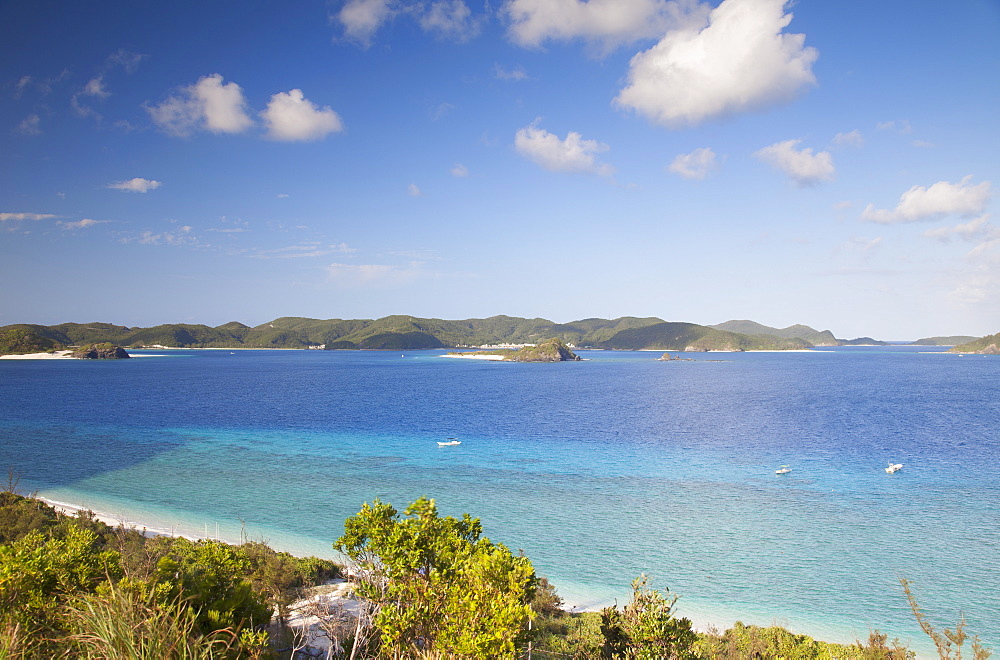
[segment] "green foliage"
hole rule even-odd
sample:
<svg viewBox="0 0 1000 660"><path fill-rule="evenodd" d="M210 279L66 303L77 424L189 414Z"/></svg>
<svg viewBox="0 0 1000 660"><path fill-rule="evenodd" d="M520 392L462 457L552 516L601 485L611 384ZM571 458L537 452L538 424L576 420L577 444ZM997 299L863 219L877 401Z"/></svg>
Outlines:
<svg viewBox="0 0 1000 660"><path fill-rule="evenodd" d="M541 362L572 361L581 359L570 350L563 341L558 338L554 338L540 343L535 346L525 346L505 359L521 362Z"/></svg>
<svg viewBox="0 0 1000 660"><path fill-rule="evenodd" d="M206 636L200 634L194 612L181 600L159 602L149 592L111 587L101 594L80 597L71 604L66 613L71 631L69 642L75 657L91 660L102 660L110 658L127 658L131 660L205 660L237 656L240 644L238 638L229 630L216 631Z"/></svg>
<svg viewBox="0 0 1000 660"><path fill-rule="evenodd" d="M723 660L740 660L747 658L794 660L910 660L915 656L899 644L897 640L891 647L887 645L885 636L875 631L870 636L868 645L857 644L849 646L818 641L806 635L796 634L777 626L765 627L749 626L737 621L734 626L721 635L710 633L701 635L693 650L701 657Z"/></svg>
<svg viewBox="0 0 1000 660"><path fill-rule="evenodd" d="M666 591L665 595L648 587L648 578L643 575L632 582L633 593L631 601L624 608L608 607L601 611L601 631L604 637L603 658L615 658L651 660L655 659L694 658L692 646L698 640L689 619L675 617L673 607L679 597Z"/></svg>
<svg viewBox="0 0 1000 660"><path fill-rule="evenodd" d="M289 605L300 596L305 588L313 586L323 580L338 576L341 570L334 562L313 557L299 558L285 552L277 552L265 543L249 542L239 546L239 551L246 557L249 568L248 578L257 592L263 594L281 617L287 616Z"/></svg>
<svg viewBox="0 0 1000 660"><path fill-rule="evenodd" d="M529 616L535 578L529 559L513 555L506 547L482 537L482 524L465 513L461 519L439 516L434 501L421 497L405 510L401 518L391 505L376 501L345 521L345 532L334 546L354 560L362 574L355 593L375 606L373 621L382 654L389 657L410 657L432 652L455 657L513 657L516 639Z"/></svg>
<svg viewBox="0 0 1000 660"><path fill-rule="evenodd" d="M0 546L0 625L19 625L22 630L30 634L50 633L61 630L59 612L62 602L77 594L93 592L101 582L117 575L117 553L102 548L97 536L92 530L70 525L62 538L46 537L41 531L32 531L12 543Z"/></svg>
<svg viewBox="0 0 1000 660"><path fill-rule="evenodd" d="M992 335L986 336L973 341L956 346L949 350L949 352L964 353L1000 354L1000 333Z"/></svg>
<svg viewBox="0 0 1000 660"><path fill-rule="evenodd" d="M35 326L16 325L0 328L0 355L14 355L47 352L60 349L62 345L38 332Z"/></svg>
<svg viewBox="0 0 1000 660"><path fill-rule="evenodd" d="M183 598L195 612L198 626L205 633L224 628L236 630L265 624L270 620L271 611L263 595L255 590L249 576L252 572L251 561L241 549L219 541L209 540L192 541L182 538L163 539L167 546L157 563L153 579L156 584L156 591L165 603Z"/></svg>

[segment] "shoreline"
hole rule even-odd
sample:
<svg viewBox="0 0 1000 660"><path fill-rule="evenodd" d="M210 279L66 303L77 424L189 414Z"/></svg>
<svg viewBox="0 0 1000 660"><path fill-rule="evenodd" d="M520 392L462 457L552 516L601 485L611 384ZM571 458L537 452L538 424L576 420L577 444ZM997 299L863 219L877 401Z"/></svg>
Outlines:
<svg viewBox="0 0 1000 660"><path fill-rule="evenodd" d="M694 630L701 633L720 632L732 627L737 620L762 627L779 626L796 634L805 634L819 641L848 644L867 639L867 628L862 636L860 629L853 631L826 630L808 631L817 624L824 629L822 622L814 620L810 626L794 628L786 616L776 614L766 620L760 617L738 613L723 605L701 602L695 597L685 599L682 595L679 601L680 608L676 615L689 619ZM138 531L147 538L166 536L187 539L191 541L212 540L233 545L240 545L240 541L234 541L219 535L193 533L189 531L180 532L177 528L191 526L178 523L176 527L168 528L161 525L146 525L130 511L123 511L117 515L80 505L35 494L25 496L38 500L68 516L74 516L83 511L91 511L96 519L114 528L123 527ZM561 608L568 613L600 612L604 608L620 602L620 598L589 598L581 593L574 593L573 586L567 586L568 594L559 593L562 600ZM264 540L275 551L288 553L297 557L312 556L297 550L291 549L279 542ZM311 618L304 612L300 622L308 628ZM300 607L305 606L313 597L296 603ZM340 563L344 563L344 558L331 558ZM627 590L623 590L622 597L628 600ZM559 583L555 581L554 585L559 592ZM912 645L915 640L905 640ZM918 658L924 657L918 650Z"/></svg>
<svg viewBox="0 0 1000 660"><path fill-rule="evenodd" d="M55 359L78 359L71 357L72 350L63 350L59 351L25 354L18 354L0 355L0 359L15 360L44 359L48 360Z"/></svg>

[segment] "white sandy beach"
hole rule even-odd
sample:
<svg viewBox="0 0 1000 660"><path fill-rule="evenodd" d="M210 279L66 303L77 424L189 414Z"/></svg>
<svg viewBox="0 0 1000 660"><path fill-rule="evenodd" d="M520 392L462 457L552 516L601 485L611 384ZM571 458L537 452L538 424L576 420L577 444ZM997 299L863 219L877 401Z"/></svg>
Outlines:
<svg viewBox="0 0 1000 660"><path fill-rule="evenodd" d="M73 351L67 350L51 352L26 354L0 355L0 359L16 360L47 359L75 359L70 357L71 352Z"/></svg>
<svg viewBox="0 0 1000 660"><path fill-rule="evenodd" d="M450 358L473 359L492 361L504 361L506 356L498 355L485 355L463 354L451 353L453 354L445 354L438 357Z"/></svg>

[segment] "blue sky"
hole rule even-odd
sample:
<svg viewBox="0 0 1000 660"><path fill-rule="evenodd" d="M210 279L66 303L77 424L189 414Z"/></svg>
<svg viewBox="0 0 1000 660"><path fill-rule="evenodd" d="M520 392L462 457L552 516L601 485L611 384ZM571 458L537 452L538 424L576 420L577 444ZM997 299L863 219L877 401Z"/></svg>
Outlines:
<svg viewBox="0 0 1000 660"><path fill-rule="evenodd" d="M564 322L589 317L648 316L705 324L748 318L776 327L802 323L845 337L903 338L1000 332L1000 226L995 189L1000 176L1000 3L994 1L842 0L837 2L608 0L350 0L346 2L66 3L41 0L0 6L0 277L0 324L104 321L136 327L171 322L258 324L280 316L372 318L393 314L459 319L504 314Z"/></svg>

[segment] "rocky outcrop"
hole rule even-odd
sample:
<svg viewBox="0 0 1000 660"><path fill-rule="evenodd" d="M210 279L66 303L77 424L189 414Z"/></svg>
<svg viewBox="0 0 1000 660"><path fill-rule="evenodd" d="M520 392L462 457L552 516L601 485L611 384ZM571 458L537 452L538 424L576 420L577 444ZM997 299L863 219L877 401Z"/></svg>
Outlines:
<svg viewBox="0 0 1000 660"><path fill-rule="evenodd" d="M98 343L82 347L72 352L69 357L84 359L129 359L131 356L120 346L114 345L110 343Z"/></svg>
<svg viewBox="0 0 1000 660"><path fill-rule="evenodd" d="M578 361L582 359L574 353L561 340L553 339L531 347L525 347L511 353L504 360L522 362L547 362L570 361Z"/></svg>

